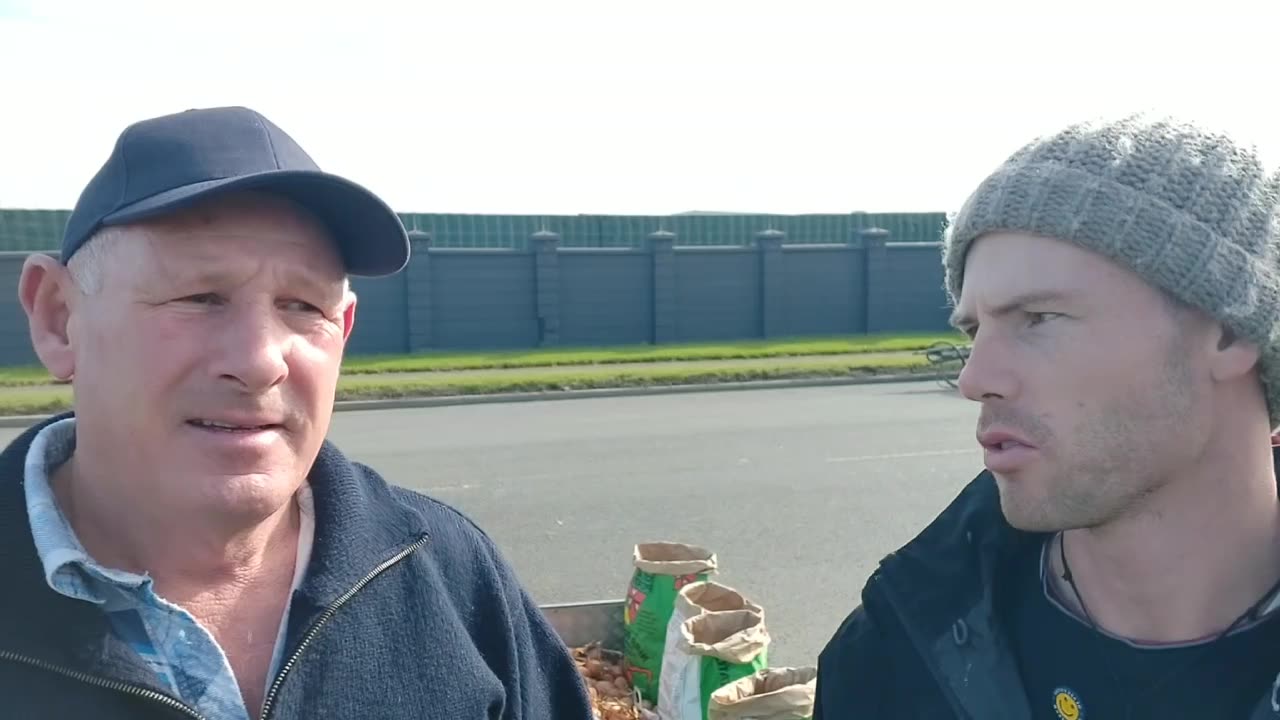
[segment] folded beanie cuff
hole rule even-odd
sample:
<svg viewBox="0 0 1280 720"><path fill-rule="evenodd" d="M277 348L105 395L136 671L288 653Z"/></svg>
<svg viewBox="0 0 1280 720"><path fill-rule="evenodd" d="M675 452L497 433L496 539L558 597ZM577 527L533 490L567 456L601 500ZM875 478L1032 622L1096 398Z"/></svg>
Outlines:
<svg viewBox="0 0 1280 720"><path fill-rule="evenodd" d="M1026 163L1003 167L985 180L948 226L944 260L947 290L953 301L959 301L966 255L976 239L992 232L1024 232L1072 242L1098 252L1176 298L1208 313L1251 341L1267 346L1275 339L1276 319L1270 310L1280 306L1280 288L1276 287L1278 258L1253 255L1198 220L1146 192L1079 169L1048 163Z"/></svg>

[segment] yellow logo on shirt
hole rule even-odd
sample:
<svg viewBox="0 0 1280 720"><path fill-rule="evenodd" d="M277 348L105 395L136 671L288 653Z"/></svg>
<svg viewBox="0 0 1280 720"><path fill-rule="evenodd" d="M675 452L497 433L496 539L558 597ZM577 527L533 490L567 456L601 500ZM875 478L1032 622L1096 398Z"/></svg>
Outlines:
<svg viewBox="0 0 1280 720"><path fill-rule="evenodd" d="M1083 716L1083 707L1075 693L1068 689L1064 688L1058 688L1054 694L1054 707L1060 720L1082 720Z"/></svg>

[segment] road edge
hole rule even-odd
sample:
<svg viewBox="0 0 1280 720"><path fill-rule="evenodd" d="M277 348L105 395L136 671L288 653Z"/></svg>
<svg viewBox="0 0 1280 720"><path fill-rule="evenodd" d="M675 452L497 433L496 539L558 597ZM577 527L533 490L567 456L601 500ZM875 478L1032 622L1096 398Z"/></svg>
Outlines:
<svg viewBox="0 0 1280 720"><path fill-rule="evenodd" d="M641 386L554 391L540 391L482 394L338 401L334 406L334 412L404 409L526 402L559 401L600 398L634 397L717 392L886 384L912 382L938 381L954 377L954 373L905 373L893 374L844 377L827 377L712 383ZM16 428L27 427L48 419L51 414L0 416L0 428Z"/></svg>

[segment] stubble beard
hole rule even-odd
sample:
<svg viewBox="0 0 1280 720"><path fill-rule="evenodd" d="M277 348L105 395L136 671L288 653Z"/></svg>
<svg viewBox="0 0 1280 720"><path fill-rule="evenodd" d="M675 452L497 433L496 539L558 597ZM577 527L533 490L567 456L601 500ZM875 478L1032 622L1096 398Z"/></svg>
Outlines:
<svg viewBox="0 0 1280 720"><path fill-rule="evenodd" d="M1152 496L1168 483L1176 465L1169 451L1178 452L1186 429L1185 421L1197 407L1193 377L1180 346L1174 343L1161 366L1153 367L1147 382L1139 382L1075 424L1068 436L1070 442L1064 447L1049 436L1041 450L1040 464L1024 477L996 478L1003 512L1011 526L1026 531L1047 533L1080 528L1096 529L1143 512Z"/></svg>

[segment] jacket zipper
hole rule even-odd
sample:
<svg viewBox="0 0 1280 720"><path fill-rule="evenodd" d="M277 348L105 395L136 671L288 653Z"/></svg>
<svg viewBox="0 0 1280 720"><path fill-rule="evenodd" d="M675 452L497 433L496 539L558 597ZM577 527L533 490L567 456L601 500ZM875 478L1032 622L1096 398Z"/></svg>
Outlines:
<svg viewBox="0 0 1280 720"><path fill-rule="evenodd" d="M328 606L308 629L302 641L283 666L268 691L263 704L260 720L268 720L283 682L297 663L300 657L321 629L343 605L380 574L407 557L427 543L429 539L429 535L424 535L412 544L376 567L349 590Z"/></svg>
<svg viewBox="0 0 1280 720"><path fill-rule="evenodd" d="M130 695L162 704L195 720L206 720L200 713L168 695L142 687L98 677L4 650L0 650L0 660L24 664L74 679L87 684Z"/></svg>
<svg viewBox="0 0 1280 720"><path fill-rule="evenodd" d="M349 590L329 605L309 628L302 642L282 668L266 697L260 719L266 720L271 712L283 681L298 661L301 655L323 626L343 605L380 574L421 548L430 538L424 534L420 539L376 567ZM168 695L142 687L98 677L5 650L0 650L0 660L24 664L71 678L87 684L130 695L162 704L195 720L206 720L200 713Z"/></svg>

